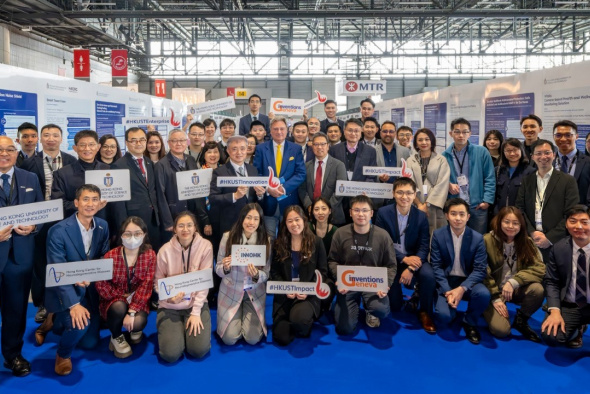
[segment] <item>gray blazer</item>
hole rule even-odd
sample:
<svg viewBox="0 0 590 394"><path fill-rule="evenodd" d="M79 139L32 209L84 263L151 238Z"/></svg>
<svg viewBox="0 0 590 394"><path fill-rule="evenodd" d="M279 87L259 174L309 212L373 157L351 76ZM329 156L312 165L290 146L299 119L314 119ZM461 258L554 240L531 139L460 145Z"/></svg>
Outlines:
<svg viewBox="0 0 590 394"><path fill-rule="evenodd" d="M325 160L327 160L325 164L325 172L323 176L322 189L321 196L329 201L331 206L333 220L333 224L340 225L345 223L345 217L342 206L342 202L343 196L335 196L336 184L337 180L347 180L347 175L345 165L340 161L328 155ZM298 191L300 200L306 209L313 203L313 194L315 182L315 173L314 168L316 159L306 162L306 181L301 184Z"/></svg>
<svg viewBox="0 0 590 394"><path fill-rule="evenodd" d="M407 148L402 146L398 143L394 143L394 147L396 150L396 167L402 167L401 158L407 160L410 155L410 150ZM385 162L382 147L380 143L375 146L376 153L377 167L385 167Z"/></svg>
<svg viewBox="0 0 590 394"><path fill-rule="evenodd" d="M412 170L413 174L413 179L417 186L417 196L421 203L427 202L434 206L442 209L447 199L450 180L450 168L445 157L433 151L427 170L425 182L423 183L421 173L419 152L410 156L407 161L408 168ZM423 190L423 184L427 185L427 196L425 200Z"/></svg>

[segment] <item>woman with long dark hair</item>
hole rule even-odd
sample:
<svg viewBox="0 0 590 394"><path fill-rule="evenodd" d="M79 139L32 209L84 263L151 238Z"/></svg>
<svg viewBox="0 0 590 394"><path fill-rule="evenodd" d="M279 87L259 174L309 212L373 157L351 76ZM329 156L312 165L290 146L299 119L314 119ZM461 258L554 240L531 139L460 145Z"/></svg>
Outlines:
<svg viewBox="0 0 590 394"><path fill-rule="evenodd" d="M160 160L166 155L166 151L163 139L159 132L155 131L149 131L146 136L147 138L146 148L144 154L146 156L155 163L156 163Z"/></svg>
<svg viewBox="0 0 590 394"><path fill-rule="evenodd" d="M277 239L275 240L271 270L271 277L273 281L288 281L313 282L317 279L315 273L316 268L321 274L322 278L326 278L327 268L327 256L321 238L315 236L309 227L305 213L300 206L293 205L286 208L284 212L284 219L281 223ZM295 337L308 337L314 320L320 316L320 298L311 295L293 294L275 294L273 302L273 339L277 344L285 346L292 342Z"/></svg>
<svg viewBox="0 0 590 394"><path fill-rule="evenodd" d="M236 222L230 231L223 234L217 258L216 273L222 278L217 303L217 332L225 344L232 345L242 338L248 343L253 345L259 342L263 335L267 334L265 320L266 282L269 275L271 256L270 241L266 232L262 208L256 203L249 203L243 207ZM264 245L266 252L266 266L257 267L252 264L245 266L237 266L232 264L232 245Z"/></svg>
<svg viewBox="0 0 590 394"><path fill-rule="evenodd" d="M199 160L199 163L202 169L210 168L214 169L218 167L222 154L218 144L215 142L209 142L211 141L205 143L202 149L202 154Z"/></svg>
<svg viewBox="0 0 590 394"><path fill-rule="evenodd" d="M520 332L526 339L536 342L540 342L540 337L528 324L529 319L542 305L544 297L544 291L542 281L545 274L545 267L541 254L527 233L525 219L519 209L513 206L509 206L501 209L499 213L491 222L491 232L484 234L484 240L488 257L487 276L484 283L491 293L491 304L484 313L484 318L488 323L490 331L493 335L500 338L508 336L512 327ZM511 327L506 302L511 302L520 306Z"/></svg>
<svg viewBox="0 0 590 394"><path fill-rule="evenodd" d="M142 338L142 330L146 327L149 310L149 302L152 292L156 263L156 255L151 246L147 234L147 227L141 218L132 215L124 221L120 228L120 235L121 245L107 252L104 259L113 259L113 276L111 280L96 282L95 286L99 296L99 311L101 316L106 322L111 334L109 348L117 358L125 358L132 355L132 350L122 331L124 327L130 334L130 344L138 344Z"/></svg>
<svg viewBox="0 0 590 394"><path fill-rule="evenodd" d="M484 145L491 155L494 166L495 168L501 164L501 147L504 140L503 136L499 130L489 130L484 137Z"/></svg>

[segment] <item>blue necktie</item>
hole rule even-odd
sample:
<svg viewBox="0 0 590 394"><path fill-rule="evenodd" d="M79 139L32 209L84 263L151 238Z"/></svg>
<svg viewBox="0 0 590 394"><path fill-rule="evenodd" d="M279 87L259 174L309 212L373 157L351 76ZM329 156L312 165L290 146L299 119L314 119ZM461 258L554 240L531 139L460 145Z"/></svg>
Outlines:
<svg viewBox="0 0 590 394"><path fill-rule="evenodd" d="M565 173L569 172L568 171L567 165L568 157L564 155L563 155L561 159L561 171Z"/></svg>
<svg viewBox="0 0 590 394"><path fill-rule="evenodd" d="M577 264L578 264L576 278L576 283L575 300L576 304L580 307L584 307L587 303L587 284L586 259L586 255L583 249L579 248L579 254Z"/></svg>
<svg viewBox="0 0 590 394"><path fill-rule="evenodd" d="M2 180L2 188L5 196L8 203L11 203L8 200L10 196L10 190L9 175L7 174L2 174L0 177Z"/></svg>

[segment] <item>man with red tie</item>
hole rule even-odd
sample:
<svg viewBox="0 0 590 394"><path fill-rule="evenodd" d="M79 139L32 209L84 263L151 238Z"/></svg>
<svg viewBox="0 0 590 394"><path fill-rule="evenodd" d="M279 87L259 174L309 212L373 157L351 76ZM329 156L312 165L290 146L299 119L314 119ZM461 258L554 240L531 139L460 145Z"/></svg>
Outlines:
<svg viewBox="0 0 590 394"><path fill-rule="evenodd" d="M299 196L303 205L307 210L311 206L314 200L321 196L330 202L332 213L332 224L339 226L346 222L342 205L342 197L335 195L337 180L347 180L346 168L342 162L333 158L328 154L329 146L329 141L326 134L320 132L313 135L312 144L315 159L306 163L306 182L302 183L299 189Z"/></svg>

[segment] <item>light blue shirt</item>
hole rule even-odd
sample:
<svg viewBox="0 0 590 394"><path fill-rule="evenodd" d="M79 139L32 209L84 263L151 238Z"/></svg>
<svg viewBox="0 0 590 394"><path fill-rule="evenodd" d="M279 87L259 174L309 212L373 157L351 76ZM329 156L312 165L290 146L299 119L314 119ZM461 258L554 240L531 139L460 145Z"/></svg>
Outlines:
<svg viewBox="0 0 590 394"><path fill-rule="evenodd" d="M12 182L12 178L14 173L14 166L12 166L10 170L7 172L6 173L8 176L8 182L9 186ZM8 196L10 192L10 186L8 190L4 190L4 193ZM3 181L4 180L0 179L0 188L3 188Z"/></svg>
<svg viewBox="0 0 590 394"><path fill-rule="evenodd" d="M467 150L469 143L463 148L458 152L454 147L452 152L453 156L453 161L457 175L458 177L462 174L469 178L470 178L469 171L469 159ZM462 171L460 165L462 165Z"/></svg>
<svg viewBox="0 0 590 394"><path fill-rule="evenodd" d="M400 236L400 241L401 253L406 254L407 254L407 252L405 246L405 235L407 228L409 216L409 212L405 215L401 214L397 208L396 207L398 225L398 229Z"/></svg>
<svg viewBox="0 0 590 394"><path fill-rule="evenodd" d="M575 147L571 152L566 155L564 155L568 158L567 163L567 167L569 170L569 174L573 176L575 172L576 165L576 161L573 161L576 156L577 152L577 151ZM561 167L562 157L565 156L558 151L558 159L556 160L555 167L556 169L560 170Z"/></svg>

